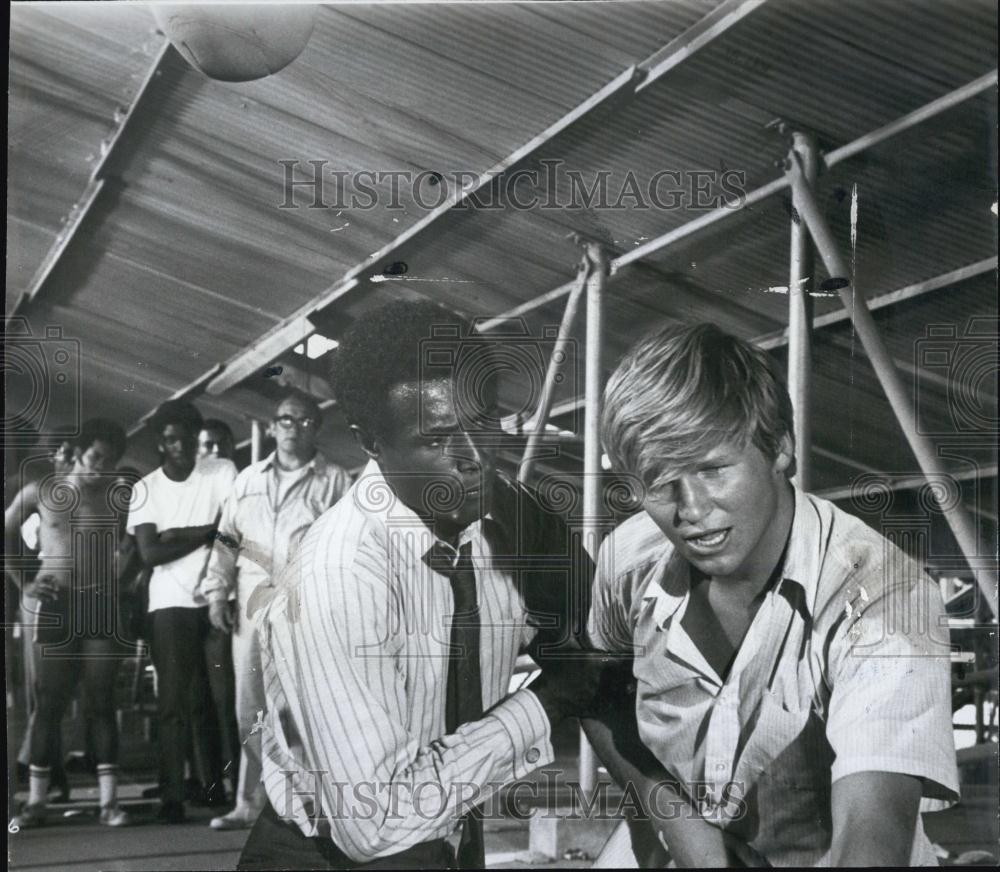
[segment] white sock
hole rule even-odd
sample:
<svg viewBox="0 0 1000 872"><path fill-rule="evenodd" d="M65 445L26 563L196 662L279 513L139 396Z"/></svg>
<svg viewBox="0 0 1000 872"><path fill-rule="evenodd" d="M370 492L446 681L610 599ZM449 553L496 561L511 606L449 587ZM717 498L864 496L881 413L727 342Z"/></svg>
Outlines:
<svg viewBox="0 0 1000 872"><path fill-rule="evenodd" d="M101 808L115 805L118 774L118 766L114 764L98 764L97 769L97 773L99 789L100 803Z"/></svg>
<svg viewBox="0 0 1000 872"><path fill-rule="evenodd" d="M29 765L29 794L28 805L46 806L51 771L49 767L44 767Z"/></svg>

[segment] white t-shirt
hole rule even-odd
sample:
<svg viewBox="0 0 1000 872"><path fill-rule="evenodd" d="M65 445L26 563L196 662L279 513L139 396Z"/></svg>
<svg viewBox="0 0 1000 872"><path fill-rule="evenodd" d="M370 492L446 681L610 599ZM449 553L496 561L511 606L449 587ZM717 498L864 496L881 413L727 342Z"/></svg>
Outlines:
<svg viewBox="0 0 1000 872"><path fill-rule="evenodd" d="M159 467L145 477L134 487L127 525L128 532L133 535L137 526L152 523L160 532L172 528L207 525L215 521L237 475L237 470L232 461L213 457L199 459L187 480L179 482L169 479ZM208 544L179 559L154 567L149 588L149 611L173 607L196 608L207 603L195 593L199 580L205 569L210 551Z"/></svg>

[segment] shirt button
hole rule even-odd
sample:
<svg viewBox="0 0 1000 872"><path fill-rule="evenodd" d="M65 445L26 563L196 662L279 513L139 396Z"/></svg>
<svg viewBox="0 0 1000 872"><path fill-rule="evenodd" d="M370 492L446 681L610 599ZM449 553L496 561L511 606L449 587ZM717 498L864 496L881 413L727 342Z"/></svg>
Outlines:
<svg viewBox="0 0 1000 872"><path fill-rule="evenodd" d="M530 748L526 753L525 758L528 763L533 764L539 760L541 755L539 750L536 748Z"/></svg>

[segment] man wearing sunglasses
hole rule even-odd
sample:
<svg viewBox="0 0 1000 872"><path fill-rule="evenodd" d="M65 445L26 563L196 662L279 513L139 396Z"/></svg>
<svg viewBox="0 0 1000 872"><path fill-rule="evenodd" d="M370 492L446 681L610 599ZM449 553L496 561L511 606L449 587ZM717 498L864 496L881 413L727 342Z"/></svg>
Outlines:
<svg viewBox="0 0 1000 872"><path fill-rule="evenodd" d="M202 590L210 605L209 617L214 627L232 634L237 720L242 747L235 810L210 821L214 830L246 829L253 825L264 803L261 773L260 732L253 728L265 706L259 640L246 610L251 595L258 585L271 585L314 520L334 504L351 485L347 471L327 461L315 446L322 418L320 408L310 396L294 394L281 401L267 432L276 442L274 453L239 474L225 505Z"/></svg>

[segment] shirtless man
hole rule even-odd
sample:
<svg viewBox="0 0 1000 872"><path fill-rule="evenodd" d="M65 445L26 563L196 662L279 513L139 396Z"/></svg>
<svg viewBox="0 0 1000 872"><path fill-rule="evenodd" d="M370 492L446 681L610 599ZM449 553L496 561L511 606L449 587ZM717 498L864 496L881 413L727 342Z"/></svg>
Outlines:
<svg viewBox="0 0 1000 872"><path fill-rule="evenodd" d="M29 720L35 715L35 666L34 622L37 618L37 603L30 598L23 604L22 653L25 668L24 673ZM75 425L55 428L54 435L61 440L50 455L53 469L58 473L70 473L74 467ZM61 736L57 736L58 743L52 765L50 788L55 798L50 801L69 802L70 790L63 760ZM37 558L40 520L38 513L34 513L27 518L21 528L21 538L29 551L23 555ZM28 783L29 751L30 728L25 734L17 759L18 783ZM25 580L30 580L40 565L39 560L32 571L24 573Z"/></svg>
<svg viewBox="0 0 1000 872"><path fill-rule="evenodd" d="M34 630L36 711L29 732L29 800L13 823L20 828L43 825L52 766L56 763L60 725L67 703L82 677L83 699L96 755L100 797L100 824L117 827L129 823L127 814L116 805L118 734L113 702L114 681L124 645L117 622L117 600L115 586L115 555L124 517L118 494L120 483L113 470L125 450L126 436L120 425L105 418L86 421L73 449L73 466L69 472L57 471L21 490L5 514L5 554L16 555L22 522L36 512L40 519L38 535L41 565L33 580L25 585L22 594L39 602L38 619Z"/></svg>

